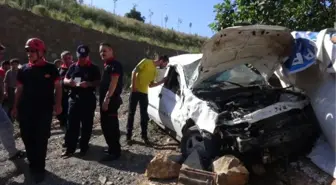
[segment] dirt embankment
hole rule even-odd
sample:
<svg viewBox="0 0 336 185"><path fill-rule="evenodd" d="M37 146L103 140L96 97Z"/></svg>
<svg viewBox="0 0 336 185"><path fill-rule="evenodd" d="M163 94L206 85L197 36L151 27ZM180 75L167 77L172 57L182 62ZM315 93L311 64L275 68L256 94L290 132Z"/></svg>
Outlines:
<svg viewBox="0 0 336 185"><path fill-rule="evenodd" d="M184 51L174 50L151 45L144 42L138 42L121 38L90 29L83 28L77 25L59 21L46 17L39 16L27 11L11 8L5 5L0 5L0 27L1 31L0 38L0 42L4 44L7 48L7 50L5 58L9 58L16 57L20 58L22 62L26 61L26 54L24 49L24 45L28 38L33 37L38 37L45 41L47 48L47 60L52 61L60 57L60 53L64 50L68 50L75 54L76 47L80 44L86 44L90 47L92 52L90 56L93 62L101 66L103 65L98 54L98 44L104 41L112 44L117 57L123 64L126 72L130 72L137 63L144 57L150 57L156 54L165 54L169 56L185 53Z"/></svg>

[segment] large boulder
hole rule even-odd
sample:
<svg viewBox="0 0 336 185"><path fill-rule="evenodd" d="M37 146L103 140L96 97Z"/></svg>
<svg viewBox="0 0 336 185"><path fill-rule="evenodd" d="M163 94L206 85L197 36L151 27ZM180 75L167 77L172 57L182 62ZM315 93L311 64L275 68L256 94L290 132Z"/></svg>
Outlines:
<svg viewBox="0 0 336 185"><path fill-rule="evenodd" d="M169 179L176 178L179 176L179 172L181 167L181 165L175 161L174 160L175 156L166 154L158 154L151 160L146 170L145 175L146 177L156 179Z"/></svg>
<svg viewBox="0 0 336 185"><path fill-rule="evenodd" d="M249 173L245 166L243 165L239 159L231 155L226 155L228 156L223 156L213 162L213 170L217 175L217 179L216 184L219 185L243 185L247 184L249 177Z"/></svg>

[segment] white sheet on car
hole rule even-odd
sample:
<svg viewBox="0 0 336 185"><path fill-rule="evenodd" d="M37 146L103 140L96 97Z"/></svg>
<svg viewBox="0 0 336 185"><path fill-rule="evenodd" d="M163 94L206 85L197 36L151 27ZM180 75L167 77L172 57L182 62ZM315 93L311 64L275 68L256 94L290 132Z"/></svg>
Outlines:
<svg viewBox="0 0 336 185"><path fill-rule="evenodd" d="M324 137L320 137L317 141L312 151L307 157L311 159L312 162L316 165L322 170L336 178L336 172L335 165L336 163L335 158L335 154L330 146Z"/></svg>
<svg viewBox="0 0 336 185"><path fill-rule="evenodd" d="M335 54L336 50L332 51L333 44L331 42L329 32L333 30L327 29L318 33L316 41L317 45L317 57L318 63L312 65L304 70L288 75L285 74L287 70L285 65L276 72L276 75L280 78L282 86L287 86L292 84L304 90L311 99L311 103L321 127L323 133L326 138L326 141L319 139L316 143L312 151L308 156L318 167L336 178L335 157L336 145L335 132L336 128L335 126L336 122L335 118L336 114L335 93L336 86L335 77L329 72L333 72L333 60L331 60Z"/></svg>

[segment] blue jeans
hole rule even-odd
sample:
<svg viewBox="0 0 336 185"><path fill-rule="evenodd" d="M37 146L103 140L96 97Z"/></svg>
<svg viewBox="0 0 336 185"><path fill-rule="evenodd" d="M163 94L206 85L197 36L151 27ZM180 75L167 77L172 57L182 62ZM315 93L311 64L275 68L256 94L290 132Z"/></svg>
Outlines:
<svg viewBox="0 0 336 185"><path fill-rule="evenodd" d="M15 155L18 151L16 148L14 134L14 130L13 125L7 114L4 110L2 106L0 104L0 142L1 142L8 153L9 157L11 157Z"/></svg>

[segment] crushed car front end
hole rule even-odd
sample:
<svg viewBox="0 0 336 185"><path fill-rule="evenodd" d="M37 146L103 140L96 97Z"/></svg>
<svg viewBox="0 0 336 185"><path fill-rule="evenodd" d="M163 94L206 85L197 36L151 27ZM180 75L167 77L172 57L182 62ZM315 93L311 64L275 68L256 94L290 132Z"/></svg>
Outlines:
<svg viewBox="0 0 336 185"><path fill-rule="evenodd" d="M246 93L241 95L237 94L235 98L224 103L225 111L221 112L218 116L216 128L214 133L219 140L218 144L221 152L232 152L251 159L260 159L264 163L269 163L283 157L287 157L293 154L302 154L311 148L313 142L319 133L319 128L313 111L306 96L302 94L283 89L268 89L257 92Z"/></svg>
<svg viewBox="0 0 336 185"><path fill-rule="evenodd" d="M212 156L219 155L220 151L224 153L233 153L237 156L242 155L246 157L260 159L264 162L270 162L284 156L305 151L312 144L319 132L318 124L308 98L305 94L295 87L288 89L270 86L269 80L276 69L284 63L292 53L292 48L294 41L289 29L279 26L257 25L250 26L232 27L221 30L205 43L202 50L203 56L190 81L192 93L196 98L192 101L187 99L190 104L189 114L201 131L204 139L205 150Z"/></svg>

